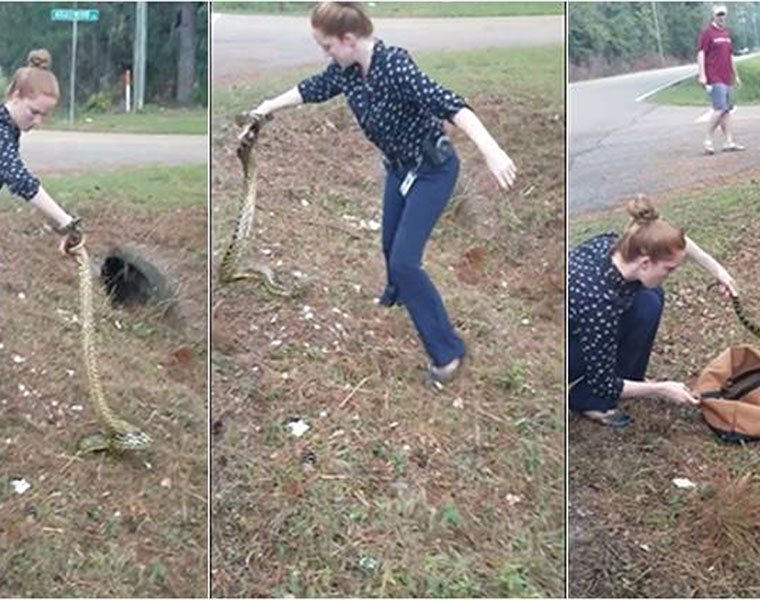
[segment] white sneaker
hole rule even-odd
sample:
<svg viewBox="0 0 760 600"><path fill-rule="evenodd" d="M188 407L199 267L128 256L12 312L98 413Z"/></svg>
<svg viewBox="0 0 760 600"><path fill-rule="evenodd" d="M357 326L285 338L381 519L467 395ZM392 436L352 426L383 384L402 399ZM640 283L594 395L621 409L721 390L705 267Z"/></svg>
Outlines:
<svg viewBox="0 0 760 600"><path fill-rule="evenodd" d="M707 138L704 142L704 147L705 153L709 155L714 155L715 151L712 140L708 139Z"/></svg>
<svg viewBox="0 0 760 600"><path fill-rule="evenodd" d="M722 152L729 152L744 151L745 147L732 141L724 144L722 148Z"/></svg>

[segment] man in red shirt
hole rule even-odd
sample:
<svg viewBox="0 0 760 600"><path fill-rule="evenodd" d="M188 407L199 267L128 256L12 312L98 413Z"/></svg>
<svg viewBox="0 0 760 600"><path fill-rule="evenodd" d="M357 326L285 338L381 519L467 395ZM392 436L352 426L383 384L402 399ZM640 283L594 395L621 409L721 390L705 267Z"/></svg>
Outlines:
<svg viewBox="0 0 760 600"><path fill-rule="evenodd" d="M725 137L723 151L735 151L744 150L744 147L734 142L730 127L730 113L734 107L733 96L733 85L741 86L741 83L732 56L731 31L725 27L727 11L725 5L715 5L713 9L714 20L700 32L697 45L697 58L700 84L704 86L712 102L713 112L708 122L708 131L703 145L707 154L714 154L712 136L719 125Z"/></svg>

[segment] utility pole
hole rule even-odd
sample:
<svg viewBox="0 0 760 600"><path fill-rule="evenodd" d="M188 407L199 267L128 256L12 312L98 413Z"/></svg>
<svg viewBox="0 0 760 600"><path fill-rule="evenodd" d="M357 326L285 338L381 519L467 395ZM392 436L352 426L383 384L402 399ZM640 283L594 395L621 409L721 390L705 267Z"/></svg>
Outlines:
<svg viewBox="0 0 760 600"><path fill-rule="evenodd" d="M656 4L653 0L651 3L654 20L656 36L657 40L658 50L662 66L665 66L665 62L664 55L662 47L661 35L659 25Z"/></svg>
<svg viewBox="0 0 760 600"><path fill-rule="evenodd" d="M75 93L76 71L77 30L77 25L78 21L75 17L72 22L72 40L71 63L70 99L69 104L69 122L73 125L75 117Z"/></svg>
<svg viewBox="0 0 760 600"><path fill-rule="evenodd" d="M146 65L147 37L147 2L143 1L137 1L136 8L135 33L133 55L134 81L134 106L135 110L142 110L144 106L145 87Z"/></svg>

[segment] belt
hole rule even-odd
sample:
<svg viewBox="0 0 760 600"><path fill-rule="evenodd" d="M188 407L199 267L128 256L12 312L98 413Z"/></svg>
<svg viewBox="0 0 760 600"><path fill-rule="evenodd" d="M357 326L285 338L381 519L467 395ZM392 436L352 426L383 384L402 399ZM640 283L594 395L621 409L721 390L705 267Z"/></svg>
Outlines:
<svg viewBox="0 0 760 600"><path fill-rule="evenodd" d="M450 138L443 133L434 137L429 136L423 140L419 158L415 161L406 161L396 158L392 159L386 156L382 157L386 167L392 168L399 171L417 169L426 161L436 166L442 165L450 156L453 152Z"/></svg>
<svg viewBox="0 0 760 600"><path fill-rule="evenodd" d="M412 170L410 169L418 168L421 164L423 159L421 157L415 161L405 161L397 158L391 159L384 155L383 158L383 162L387 168L390 168L399 171Z"/></svg>

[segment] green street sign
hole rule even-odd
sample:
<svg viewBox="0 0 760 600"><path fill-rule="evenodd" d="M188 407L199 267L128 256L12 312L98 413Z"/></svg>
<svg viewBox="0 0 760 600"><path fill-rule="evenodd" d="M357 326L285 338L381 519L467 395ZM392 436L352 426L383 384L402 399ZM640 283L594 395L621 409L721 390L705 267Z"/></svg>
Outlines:
<svg viewBox="0 0 760 600"><path fill-rule="evenodd" d="M99 9L51 9L51 21L79 21L94 22L99 20Z"/></svg>

